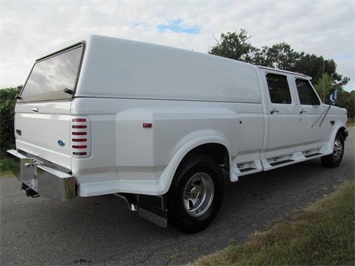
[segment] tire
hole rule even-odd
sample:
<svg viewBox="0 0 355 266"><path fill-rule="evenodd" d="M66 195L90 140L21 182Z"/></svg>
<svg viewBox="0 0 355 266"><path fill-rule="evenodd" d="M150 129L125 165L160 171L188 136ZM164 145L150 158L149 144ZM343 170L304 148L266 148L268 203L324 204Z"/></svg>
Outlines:
<svg viewBox="0 0 355 266"><path fill-rule="evenodd" d="M342 160L344 153L344 147L345 149L344 141L344 137L342 133L340 132L338 132L334 141L333 152L332 154L325 156L321 157L321 160L324 167L330 168L334 168L339 166Z"/></svg>
<svg viewBox="0 0 355 266"><path fill-rule="evenodd" d="M223 201L224 187L224 177L220 167L214 159L205 155L198 155L185 160L179 167L174 177L174 180L168 193L168 202L169 222L182 231L186 233L196 233L203 230L213 221L217 214Z"/></svg>

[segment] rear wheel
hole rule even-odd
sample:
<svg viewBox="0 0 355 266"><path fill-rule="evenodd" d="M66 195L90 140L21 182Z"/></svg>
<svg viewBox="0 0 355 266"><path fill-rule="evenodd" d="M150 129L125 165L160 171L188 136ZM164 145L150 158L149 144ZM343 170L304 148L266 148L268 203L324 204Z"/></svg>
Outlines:
<svg viewBox="0 0 355 266"><path fill-rule="evenodd" d="M196 233L206 228L215 218L220 208L223 198L224 189L223 184L223 174L217 162L211 157L204 155L199 155L187 159L178 169L175 175L173 183L169 191L168 197L169 217L169 221L173 224L180 230L187 233Z"/></svg>
<svg viewBox="0 0 355 266"><path fill-rule="evenodd" d="M334 168L338 166L341 162L343 157L345 145L344 147L344 137L342 133L340 132L338 132L336 137L334 141L333 152L332 154L325 156L321 157L321 159L323 166L330 168Z"/></svg>

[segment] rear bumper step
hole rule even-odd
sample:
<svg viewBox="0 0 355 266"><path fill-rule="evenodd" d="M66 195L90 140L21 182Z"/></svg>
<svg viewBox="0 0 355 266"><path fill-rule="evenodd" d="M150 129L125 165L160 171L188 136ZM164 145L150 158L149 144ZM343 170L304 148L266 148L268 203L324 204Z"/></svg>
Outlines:
<svg viewBox="0 0 355 266"><path fill-rule="evenodd" d="M7 152L14 156L19 161L20 165L20 172L16 175L17 179L30 189L36 192L43 197L48 198L63 200L68 200L76 197L76 189L75 180L74 176L46 165L36 159L23 154L15 150L8 150Z"/></svg>

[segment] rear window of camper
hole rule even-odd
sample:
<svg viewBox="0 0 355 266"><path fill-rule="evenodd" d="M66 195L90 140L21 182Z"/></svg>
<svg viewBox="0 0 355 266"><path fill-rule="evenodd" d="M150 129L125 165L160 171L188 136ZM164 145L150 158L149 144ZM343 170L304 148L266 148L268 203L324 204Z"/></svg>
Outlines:
<svg viewBox="0 0 355 266"><path fill-rule="evenodd" d="M79 73L84 47L82 44L40 60L35 63L24 87L20 95L21 97L20 101L32 101L55 100L61 100L70 99L75 89Z"/></svg>

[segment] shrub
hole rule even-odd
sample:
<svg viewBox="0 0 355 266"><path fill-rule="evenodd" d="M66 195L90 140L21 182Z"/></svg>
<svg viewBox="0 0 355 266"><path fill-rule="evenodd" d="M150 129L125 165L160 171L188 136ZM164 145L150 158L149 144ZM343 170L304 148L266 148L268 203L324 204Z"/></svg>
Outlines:
<svg viewBox="0 0 355 266"><path fill-rule="evenodd" d="M14 109L16 101L15 98L16 94L18 94L22 86L18 86L20 87L14 88L0 89L0 123L1 121L0 128L0 143L1 159L6 155L6 150L15 147L14 126Z"/></svg>

